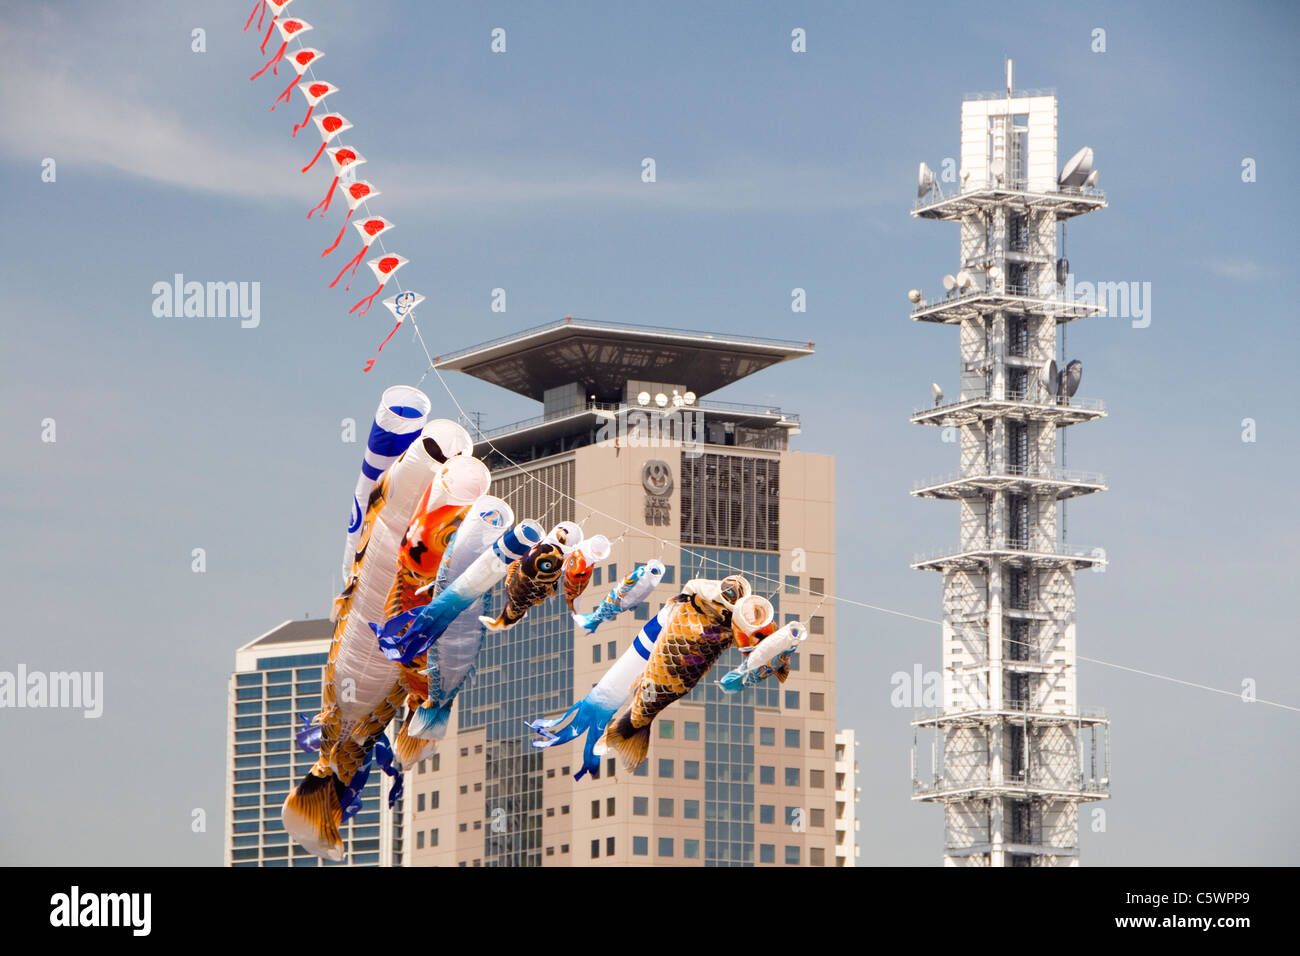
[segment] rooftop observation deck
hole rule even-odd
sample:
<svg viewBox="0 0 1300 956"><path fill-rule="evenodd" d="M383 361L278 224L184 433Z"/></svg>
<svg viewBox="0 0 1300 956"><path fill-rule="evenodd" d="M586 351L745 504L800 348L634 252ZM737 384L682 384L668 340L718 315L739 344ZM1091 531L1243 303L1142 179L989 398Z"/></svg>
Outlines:
<svg viewBox="0 0 1300 956"><path fill-rule="evenodd" d="M646 441L652 444L729 445L778 451L787 448L789 436L799 433L799 417L776 406L702 400L698 398L770 366L813 353L813 343L724 333L714 333L568 318L508 335L436 358L435 369L460 371L544 403L544 414L487 430L477 436L475 454L497 465L536 460L590 444ZM681 388L689 402L664 406L632 404L632 383L672 383Z"/></svg>
<svg viewBox="0 0 1300 956"><path fill-rule="evenodd" d="M712 333L607 322L597 322L569 316L559 321L542 325L435 358L435 369L460 371L541 402L547 390L578 382L591 401L611 403L624 401L626 384L631 380L683 383L701 397L772 365L814 353L813 343L720 333Z"/></svg>

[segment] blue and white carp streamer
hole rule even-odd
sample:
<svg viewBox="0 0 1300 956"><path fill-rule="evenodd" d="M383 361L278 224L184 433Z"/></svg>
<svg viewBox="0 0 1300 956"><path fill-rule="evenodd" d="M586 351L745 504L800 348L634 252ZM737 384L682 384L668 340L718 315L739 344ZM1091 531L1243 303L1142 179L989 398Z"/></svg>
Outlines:
<svg viewBox="0 0 1300 956"><path fill-rule="evenodd" d="M745 657L741 664L717 682L726 693L735 693L775 674L781 680L788 674L791 657L800 643L807 638L807 630L799 621L793 621L761 640Z"/></svg>
<svg viewBox="0 0 1300 956"><path fill-rule="evenodd" d="M659 584L665 572L665 566L658 559L652 559L635 569L623 579L614 585L604 600L589 614L573 614L574 621L590 633L594 633L602 622L614 620L620 613L634 608L644 602L655 586Z"/></svg>
<svg viewBox="0 0 1300 956"><path fill-rule="evenodd" d="M443 635L449 625L474 602L482 598L490 588L504 577L511 563L528 553L529 549L542 541L545 531L535 520L526 519L508 531L474 560L472 564L428 604L387 621L383 626L376 624L369 625L378 641L377 651L390 661L409 665Z"/></svg>
<svg viewBox="0 0 1300 956"><path fill-rule="evenodd" d="M531 741L534 748L544 748L570 741L585 733L584 760L575 780L598 769L600 753L597 747L612 716L627 701L631 689L641 676L655 644L672 611L673 605L668 604L646 623L631 644L586 696L571 707L560 717L553 720L536 720L527 725L543 739Z"/></svg>

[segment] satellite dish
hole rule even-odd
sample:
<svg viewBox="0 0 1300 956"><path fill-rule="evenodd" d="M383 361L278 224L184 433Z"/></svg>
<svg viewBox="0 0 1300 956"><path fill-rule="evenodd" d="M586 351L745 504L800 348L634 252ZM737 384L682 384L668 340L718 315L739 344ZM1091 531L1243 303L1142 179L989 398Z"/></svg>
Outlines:
<svg viewBox="0 0 1300 956"><path fill-rule="evenodd" d="M1057 365L1054 359L1049 358L1044 364L1040 372L1040 379L1046 388L1049 394L1055 396L1058 390L1059 378Z"/></svg>
<svg viewBox="0 0 1300 956"><path fill-rule="evenodd" d="M934 187L936 182L935 174L925 162L921 162L918 167L917 188L917 199L925 197Z"/></svg>
<svg viewBox="0 0 1300 956"><path fill-rule="evenodd" d="M1068 160L1063 168L1058 181L1061 186L1080 187L1092 171L1093 151L1090 147L1084 146Z"/></svg>
<svg viewBox="0 0 1300 956"><path fill-rule="evenodd" d="M1080 385L1082 373L1082 363L1078 360L1071 360L1061 374L1061 383L1060 390L1068 397L1074 396Z"/></svg>
<svg viewBox="0 0 1300 956"><path fill-rule="evenodd" d="M956 288L957 284L957 279L951 275L944 275L942 281L942 283L945 289L950 292Z"/></svg>
<svg viewBox="0 0 1300 956"><path fill-rule="evenodd" d="M1005 161L1001 158L995 158L990 165L990 171L992 175L996 180L1001 181L1003 177L1005 169Z"/></svg>
<svg viewBox="0 0 1300 956"><path fill-rule="evenodd" d="M649 405L651 398L650 393L643 391L638 394L637 399L638 405L645 406Z"/></svg>
<svg viewBox="0 0 1300 956"><path fill-rule="evenodd" d="M932 393L937 403L942 400L943 394L941 386L936 383L932 383Z"/></svg>
<svg viewBox="0 0 1300 956"><path fill-rule="evenodd" d="M1095 188L1099 178L1099 170L1094 169L1085 180L1084 185L1089 188Z"/></svg>
<svg viewBox="0 0 1300 956"><path fill-rule="evenodd" d="M656 405L661 408L667 407L668 401L668 396L661 392L656 395L654 400Z"/></svg>
<svg viewBox="0 0 1300 956"><path fill-rule="evenodd" d="M956 275L955 280L958 287L964 290L970 288L974 283L973 277L968 270L961 270Z"/></svg>
<svg viewBox="0 0 1300 956"><path fill-rule="evenodd" d="M1003 272L1001 268L995 265L988 268L987 273L988 278L993 282L997 282L1002 278Z"/></svg>
<svg viewBox="0 0 1300 956"><path fill-rule="evenodd" d="M1059 258L1056 263L1056 281L1058 285L1064 287L1067 283L1069 272L1069 264L1068 259L1063 258Z"/></svg>
<svg viewBox="0 0 1300 956"><path fill-rule="evenodd" d="M694 405L697 399L696 394L692 391L688 391L683 396L684 400L687 405Z"/></svg>
<svg viewBox="0 0 1300 956"><path fill-rule="evenodd" d="M913 303L919 303L922 299L922 295L919 289L913 289L908 291L908 299Z"/></svg>

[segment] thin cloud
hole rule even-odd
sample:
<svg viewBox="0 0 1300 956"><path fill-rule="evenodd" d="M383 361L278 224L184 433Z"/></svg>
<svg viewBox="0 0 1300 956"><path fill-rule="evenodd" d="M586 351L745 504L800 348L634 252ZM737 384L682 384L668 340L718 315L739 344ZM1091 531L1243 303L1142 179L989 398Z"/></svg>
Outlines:
<svg viewBox="0 0 1300 956"><path fill-rule="evenodd" d="M245 131L217 127L210 113L197 120L116 91L142 88L128 65L106 66L93 84L66 72L55 72L34 53L39 40L24 44L22 32L9 32L0 46L0 87L24 92L0 106L0 119L7 134L0 141L0 153L17 162L36 163L51 156L62 166L94 167L158 185L255 201L316 202L323 191L327 162L305 177L297 173L317 144L314 134L291 149L265 137L265 146ZM745 157L683 179L660 167L657 183L642 183L640 157L630 157L626 166L582 169L566 158L515 160L489 156L455 165L373 160L361 173L407 208L499 212L514 207L562 202L643 203L707 212L762 211L797 212L885 204L893 199L880 183L869 187L855 171ZM363 140L345 140L367 154Z"/></svg>
<svg viewBox="0 0 1300 956"><path fill-rule="evenodd" d="M1273 276L1273 271L1251 259L1239 258L1223 258L1212 260L1208 264L1210 271L1216 275L1224 278L1241 281L1251 281L1269 278Z"/></svg>

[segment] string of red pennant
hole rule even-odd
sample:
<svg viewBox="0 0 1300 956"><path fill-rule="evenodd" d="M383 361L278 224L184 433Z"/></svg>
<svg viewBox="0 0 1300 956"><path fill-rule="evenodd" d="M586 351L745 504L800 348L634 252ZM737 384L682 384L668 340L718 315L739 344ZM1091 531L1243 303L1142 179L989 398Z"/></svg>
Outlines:
<svg viewBox="0 0 1300 956"><path fill-rule="evenodd" d="M324 198L306 214L309 220L319 211L323 220L337 191L341 193L349 209L335 239L320 255L328 256L341 246L350 222L361 239L361 249L343 267L328 287L334 288L347 273L346 292L361 263L365 261L378 283L376 290L358 301L349 309L349 314L365 315L391 279L399 292L382 300L397 322L362 369L367 372L373 367L381 351L425 297L411 290L403 290L393 276L410 260L386 250L381 237L395 226L383 216L370 215L366 203L381 193L370 182L354 178L357 169L368 161L353 148L334 142L354 125L337 111L314 116L314 109L339 89L331 83L315 79L313 66L325 56L321 50L301 45L301 36L314 28L304 19L283 15L292 0L257 0L243 28L248 33L256 17L257 33L261 33L268 11L271 15L259 48L264 55L273 32L278 31L282 42L249 81L255 81L269 72L278 77L280 65L289 64L296 76L283 90L267 110L272 112L283 103L288 103L295 88L302 93L308 105L305 117L291 129L292 138L313 122L321 137L321 144L301 172L306 174L323 154L329 159L334 175ZM380 254L366 261L372 245L378 242ZM298 48L289 52L290 40L298 42Z"/></svg>

